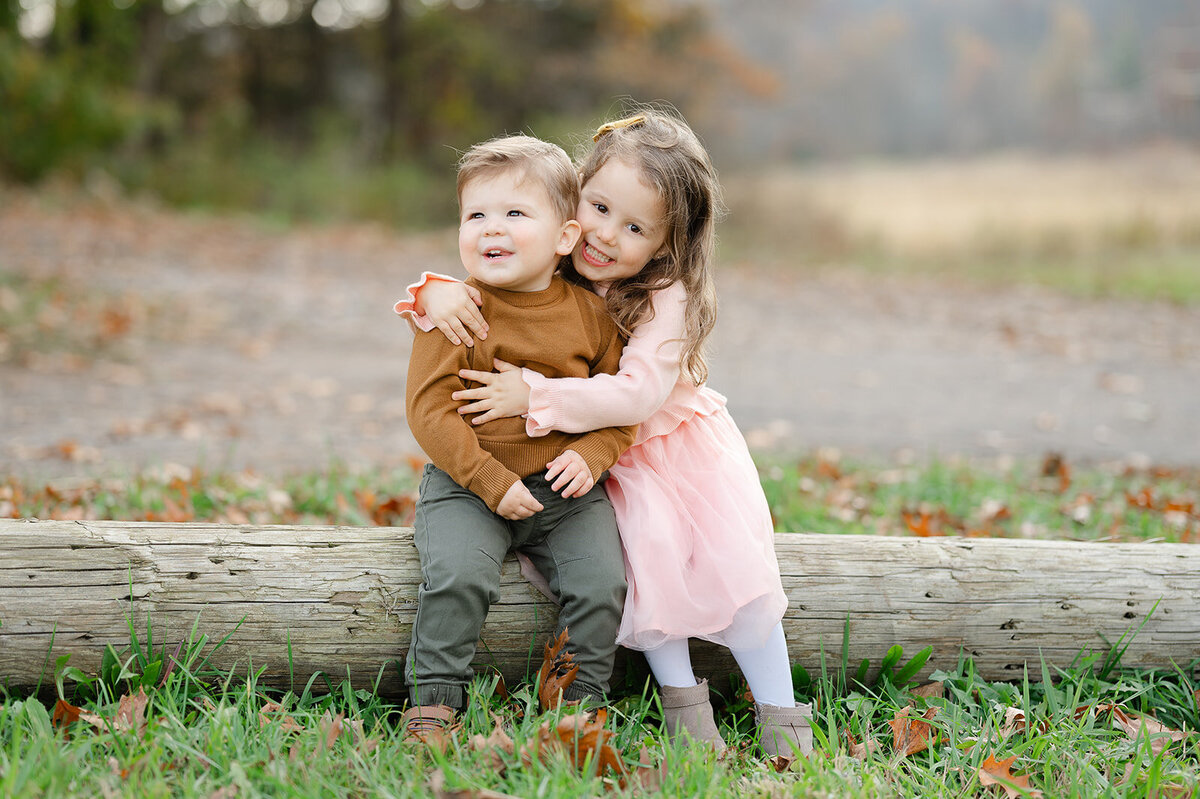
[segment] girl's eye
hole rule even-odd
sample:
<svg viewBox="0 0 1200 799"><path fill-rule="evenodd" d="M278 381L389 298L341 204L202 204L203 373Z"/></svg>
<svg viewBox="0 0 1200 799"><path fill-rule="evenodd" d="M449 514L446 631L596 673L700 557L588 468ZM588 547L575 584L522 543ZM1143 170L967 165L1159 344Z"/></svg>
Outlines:
<svg viewBox="0 0 1200 799"><path fill-rule="evenodd" d="M629 228L632 233L639 235L642 233L642 229L638 225L634 224L630 224Z"/></svg>
<svg viewBox="0 0 1200 799"><path fill-rule="evenodd" d="M598 212L602 214L606 214L608 210L607 206L602 203L593 203L594 206Z"/></svg>

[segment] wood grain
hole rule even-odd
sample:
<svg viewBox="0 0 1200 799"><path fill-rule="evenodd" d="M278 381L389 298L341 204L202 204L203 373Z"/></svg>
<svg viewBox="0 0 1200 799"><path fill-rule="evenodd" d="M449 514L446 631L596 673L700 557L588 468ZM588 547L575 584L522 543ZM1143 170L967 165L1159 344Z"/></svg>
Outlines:
<svg viewBox="0 0 1200 799"><path fill-rule="evenodd" d="M149 622L156 645L173 646L196 631L214 641L230 636L212 660L221 669L262 670L262 684L301 689L315 671L380 689L386 696L399 696L404 687L396 664L407 647L421 571L409 528L385 528L0 520L0 681L15 690L52 683L54 658L70 654L70 664L94 674L107 643L122 651L130 645L130 625L144 641ZM889 647L899 643L909 655L930 644L935 651L927 668L953 668L961 653L973 658L977 671L986 679L1019 679L1026 666L1040 679L1042 661L1065 667L1083 650L1106 652L1110 643L1140 626L1122 661L1136 667L1193 666L1200 654L1200 547L1172 544L809 535L783 533L775 539L789 605L784 621L791 658L816 673L823 653L831 667L840 664L844 623L850 619L849 662L869 658L876 664ZM501 596L482 630L477 667L496 666L511 684L536 670L557 609L522 578L511 555L504 565ZM696 671L721 685L734 664L726 649L694 642ZM642 673L637 657L625 653L620 667Z"/></svg>

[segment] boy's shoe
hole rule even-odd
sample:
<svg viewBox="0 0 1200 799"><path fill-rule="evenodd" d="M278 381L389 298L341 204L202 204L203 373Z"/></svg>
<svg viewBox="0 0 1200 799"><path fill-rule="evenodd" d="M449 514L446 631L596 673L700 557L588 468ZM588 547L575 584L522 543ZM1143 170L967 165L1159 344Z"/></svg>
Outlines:
<svg viewBox="0 0 1200 799"><path fill-rule="evenodd" d="M756 702L755 707L756 722L760 733L760 744L769 757L782 756L793 757L797 752L803 756L808 756L813 750L813 736L811 726L812 708L810 704L799 705L789 708L785 708Z"/></svg>
<svg viewBox="0 0 1200 799"><path fill-rule="evenodd" d="M698 685L690 687L661 686L661 697L664 719L664 725L669 741L674 742L685 733L694 741L708 743L718 752L725 751L726 744L715 723L707 680L702 680Z"/></svg>
<svg viewBox="0 0 1200 799"><path fill-rule="evenodd" d="M424 743L429 746L444 750L447 742L447 734L455 718L455 709L444 705L417 705L409 708L402 715L401 723L404 741Z"/></svg>

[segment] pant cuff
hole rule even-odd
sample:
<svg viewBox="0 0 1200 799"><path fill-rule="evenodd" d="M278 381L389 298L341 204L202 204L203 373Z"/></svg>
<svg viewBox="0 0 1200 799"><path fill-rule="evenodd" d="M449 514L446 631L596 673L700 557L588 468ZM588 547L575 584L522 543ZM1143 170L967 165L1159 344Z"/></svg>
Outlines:
<svg viewBox="0 0 1200 799"><path fill-rule="evenodd" d="M418 685L410 686L409 691L409 697L411 705L446 705L458 711L462 710L465 703L465 692L463 684L449 683L424 682Z"/></svg>
<svg viewBox="0 0 1200 799"><path fill-rule="evenodd" d="M563 701L581 701L586 700L593 704L605 704L607 700L605 692L577 681L563 689Z"/></svg>

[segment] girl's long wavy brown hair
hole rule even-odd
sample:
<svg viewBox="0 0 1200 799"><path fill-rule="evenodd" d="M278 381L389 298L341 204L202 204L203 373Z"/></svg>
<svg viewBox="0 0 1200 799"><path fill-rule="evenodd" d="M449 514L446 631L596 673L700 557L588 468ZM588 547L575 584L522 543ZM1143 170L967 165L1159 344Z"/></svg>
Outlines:
<svg viewBox="0 0 1200 799"><path fill-rule="evenodd" d="M665 216L665 254L652 258L638 274L615 282L608 288L605 297L609 312L626 335L653 317L652 294L677 282L683 282L687 297L681 365L682 372L698 386L708 378L704 347L715 323L717 302L713 275L716 243L715 223L723 211L720 186L710 157L686 122L669 110L649 107L635 109L634 116L600 127L594 146L580 166L581 183L585 185L605 163L614 158L639 169L647 184L660 192ZM587 285L565 257L562 270L568 279Z"/></svg>

